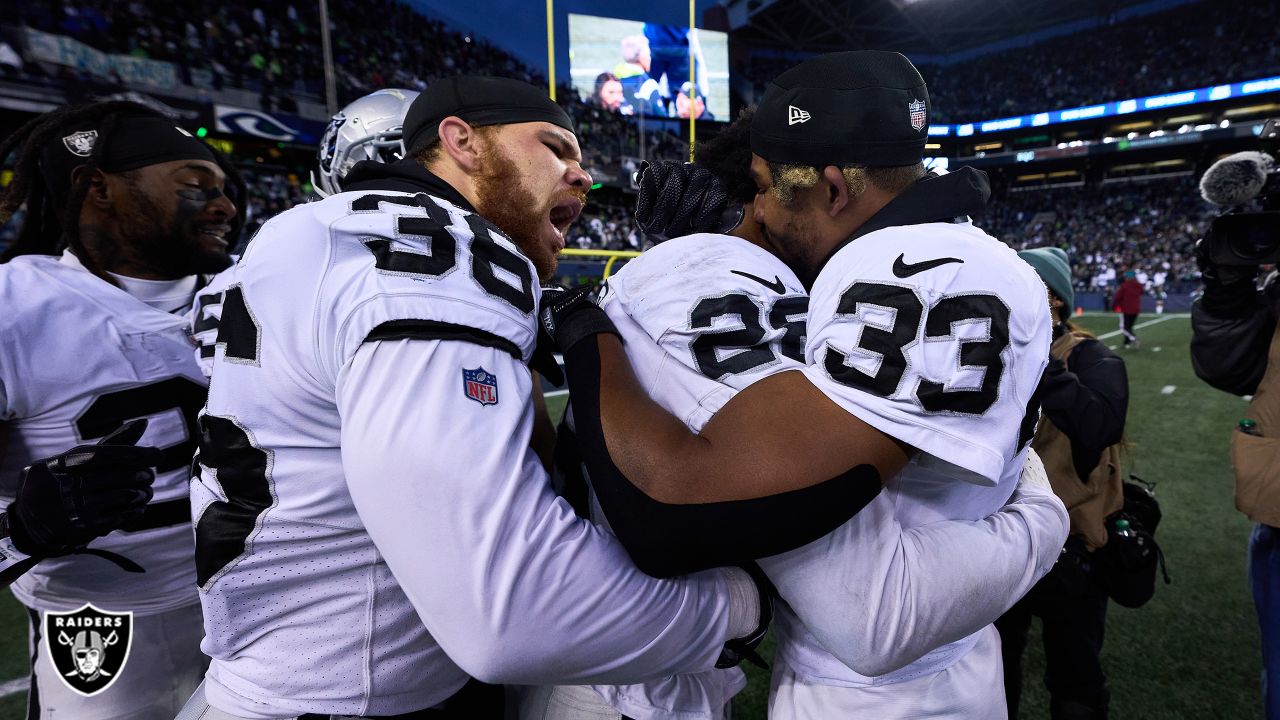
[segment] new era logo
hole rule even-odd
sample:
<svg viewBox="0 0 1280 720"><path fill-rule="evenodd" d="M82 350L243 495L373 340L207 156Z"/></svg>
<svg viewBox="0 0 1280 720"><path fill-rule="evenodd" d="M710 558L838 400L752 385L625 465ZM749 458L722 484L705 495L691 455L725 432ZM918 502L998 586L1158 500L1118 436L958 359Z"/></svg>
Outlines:
<svg viewBox="0 0 1280 720"><path fill-rule="evenodd" d="M811 118L810 113L794 106L788 106L788 124L791 125L807 122Z"/></svg>

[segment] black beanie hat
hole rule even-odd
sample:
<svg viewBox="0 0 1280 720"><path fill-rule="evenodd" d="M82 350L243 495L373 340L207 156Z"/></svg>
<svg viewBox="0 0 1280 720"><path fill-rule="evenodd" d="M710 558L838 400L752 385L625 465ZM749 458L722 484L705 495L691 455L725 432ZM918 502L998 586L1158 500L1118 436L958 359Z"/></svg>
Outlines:
<svg viewBox="0 0 1280 720"><path fill-rule="evenodd" d="M181 160L201 160L217 163L213 151L201 140L166 117L122 113L100 154L99 168L106 173L120 173L156 164ZM48 143L42 151L39 168L47 186L58 204L65 201L70 189L72 172L78 167L87 163L99 139L98 121L87 121Z"/></svg>
<svg viewBox="0 0 1280 720"><path fill-rule="evenodd" d="M549 122L574 133L574 127L566 112L539 88L524 82L507 78L475 76L462 76L442 79L433 83L414 100L405 117L403 132L405 147L410 155L416 155L437 140L438 126L445 117L456 116L474 127L531 122Z"/></svg>
<svg viewBox="0 0 1280 720"><path fill-rule="evenodd" d="M912 165L921 161L927 136L928 118L928 92L922 76L904 55L883 51L850 51L819 55L784 72L770 84L755 113L751 129L752 152L771 162L821 167L857 165L875 167Z"/></svg>

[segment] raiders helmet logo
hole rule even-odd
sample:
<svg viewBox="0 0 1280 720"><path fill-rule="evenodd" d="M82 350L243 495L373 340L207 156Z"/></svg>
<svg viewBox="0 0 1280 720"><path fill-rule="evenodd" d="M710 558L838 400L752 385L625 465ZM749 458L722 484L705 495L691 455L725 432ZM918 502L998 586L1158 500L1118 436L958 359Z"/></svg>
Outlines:
<svg viewBox="0 0 1280 720"><path fill-rule="evenodd" d="M65 146L72 154L82 157L88 157L92 151L98 135L97 130L89 130L87 131L80 131L64 137L62 139Z"/></svg>
<svg viewBox="0 0 1280 720"><path fill-rule="evenodd" d="M123 669L128 658L131 646L133 612L106 612L87 604L77 610L70 612L46 612L43 623L44 645L52 664L68 688L80 695L89 697L99 694L112 685Z"/></svg>
<svg viewBox="0 0 1280 720"><path fill-rule="evenodd" d="M925 101L918 100L914 100L908 104L908 109L911 126L914 130L919 131L923 129L927 122L927 109Z"/></svg>

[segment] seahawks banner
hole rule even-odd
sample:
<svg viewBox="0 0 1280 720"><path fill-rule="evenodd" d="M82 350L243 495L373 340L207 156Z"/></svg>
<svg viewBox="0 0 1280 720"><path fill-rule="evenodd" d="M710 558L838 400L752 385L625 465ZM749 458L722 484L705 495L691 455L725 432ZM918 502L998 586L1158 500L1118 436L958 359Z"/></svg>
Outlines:
<svg viewBox="0 0 1280 720"><path fill-rule="evenodd" d="M325 123L295 116L220 104L214 104L217 132L236 135L246 135L270 141L301 144L315 146L325 128Z"/></svg>
<svg viewBox="0 0 1280 720"><path fill-rule="evenodd" d="M72 691L87 697L101 693L111 686L122 671L128 658L131 645L133 612L117 613L99 610L89 603L77 610L70 612L45 612L43 628L45 650L62 680Z"/></svg>

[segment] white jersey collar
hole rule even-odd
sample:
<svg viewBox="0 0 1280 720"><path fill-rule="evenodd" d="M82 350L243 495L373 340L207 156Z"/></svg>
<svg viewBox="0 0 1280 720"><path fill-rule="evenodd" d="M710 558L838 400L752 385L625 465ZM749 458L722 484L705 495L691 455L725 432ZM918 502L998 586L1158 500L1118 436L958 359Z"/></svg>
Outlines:
<svg viewBox="0 0 1280 720"><path fill-rule="evenodd" d="M172 280L148 280L130 277L114 273L109 273L117 282L122 290L134 298L155 309L168 313L184 313L191 305L198 287L199 276L192 275ZM83 270L87 270L80 260L68 249L63 252L59 262Z"/></svg>

